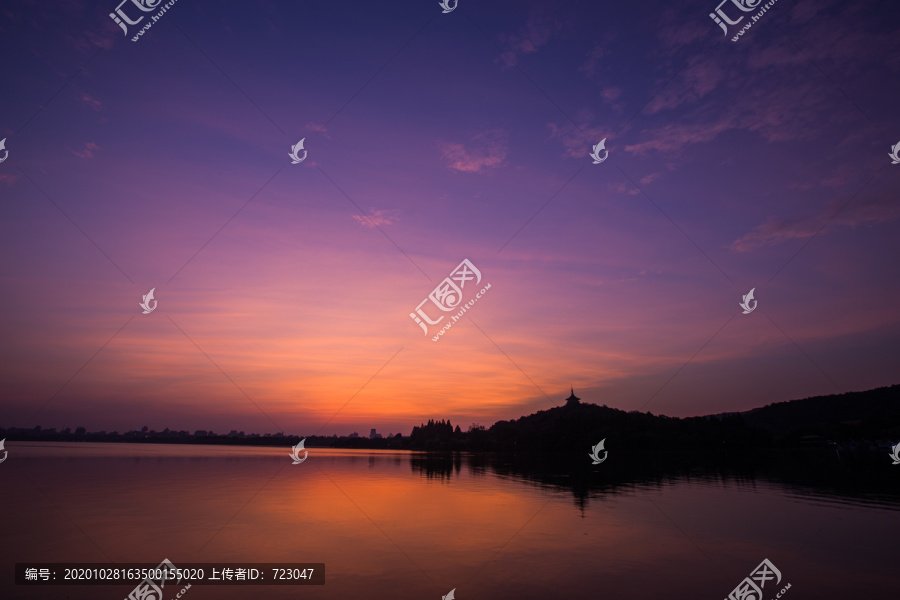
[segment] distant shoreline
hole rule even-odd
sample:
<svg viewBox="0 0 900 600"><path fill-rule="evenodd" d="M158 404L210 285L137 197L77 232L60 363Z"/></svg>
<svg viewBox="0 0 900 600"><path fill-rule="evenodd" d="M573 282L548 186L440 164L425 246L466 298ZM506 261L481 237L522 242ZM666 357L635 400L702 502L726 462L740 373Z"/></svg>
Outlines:
<svg viewBox="0 0 900 600"><path fill-rule="evenodd" d="M409 442L408 438L398 437L374 439L364 438L338 438L318 436L286 436L288 435L257 437L205 436L201 437L165 436L161 434L151 435L107 434L91 434L79 435L59 433L35 436L34 432L11 431L0 429L0 439L5 438L9 442L57 442L131 444L137 443L156 444L255 447L281 447L294 446L303 439L307 448L318 447L377 449L410 449L401 445L400 441Z"/></svg>
<svg viewBox="0 0 900 600"><path fill-rule="evenodd" d="M234 430L218 435L208 430L153 431L145 427L123 433L89 432L83 427L62 430L35 428L0 427L0 440L199 445L257 447L292 447L303 441L307 448L371 449L514 454L586 453L597 445L606 451L633 458L644 456L660 462L675 456L700 458L739 454L759 449L826 447L839 451L861 452L890 450L900 439L900 384L870 390L775 403L744 412L680 418L623 410L581 401L572 391L565 404L508 421L499 421L487 428L474 424L465 431L448 420L430 419L405 436L400 433L383 437L373 429L370 437L350 436L310 436L245 433Z"/></svg>

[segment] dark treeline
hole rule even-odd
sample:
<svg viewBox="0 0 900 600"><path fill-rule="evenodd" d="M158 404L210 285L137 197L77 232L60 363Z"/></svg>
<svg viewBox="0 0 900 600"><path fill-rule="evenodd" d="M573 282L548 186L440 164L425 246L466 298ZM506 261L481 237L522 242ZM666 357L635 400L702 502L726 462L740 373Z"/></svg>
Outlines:
<svg viewBox="0 0 900 600"><path fill-rule="evenodd" d="M414 450L523 453L580 452L604 439L606 450L627 451L629 456L645 455L661 457L674 454L727 453L752 449L810 446L832 444L849 449L888 448L891 440L900 440L900 385L871 390L776 403L742 413L731 413L699 417L677 418L634 411L629 412L581 402L572 395L564 405L513 420L497 422L489 428L473 426L464 432L447 421L431 421L414 428L404 446Z"/></svg>
<svg viewBox="0 0 900 600"><path fill-rule="evenodd" d="M748 426L768 432L777 442L786 445L795 445L810 437L819 437L841 442L853 440L866 440L871 441L889 439L900 440L900 384L861 392L850 392L837 395L821 396L772 404L741 414Z"/></svg>
<svg viewBox="0 0 900 600"><path fill-rule="evenodd" d="M74 433L70 430L43 429L39 426L32 429L10 427L6 429L0 427L0 439L7 439L11 441L45 441L123 443L147 443L201 445L281 446L295 445L305 438L305 448L318 447L364 448L377 449L408 449L407 440L400 434L386 438L373 439L348 436L340 437L287 435L280 433L258 435L217 434L206 431L199 431L192 434L186 431L148 431L136 430L123 433L115 432L88 432L83 428L78 428Z"/></svg>
<svg viewBox="0 0 900 600"><path fill-rule="evenodd" d="M605 439L605 449L615 448L633 455L637 452L644 454L701 451L711 448L749 448L769 445L772 440L765 433L750 429L739 415L716 418L700 417L681 419L636 412L627 412L603 406L578 403L554 408L509 421L499 421L487 429L475 425L464 432L447 421L432 421L412 429L407 445L412 449L431 451L512 452L587 452L591 446Z"/></svg>
<svg viewBox="0 0 900 600"><path fill-rule="evenodd" d="M751 449L835 445L838 450L883 449L900 439L900 384L871 390L776 403L745 412L684 418L676 418L583 403L573 394L564 405L512 420L500 421L487 428L473 424L464 431L447 420L431 420L413 428L408 438L399 434L385 438L309 436L231 433L218 435L205 431L149 431L145 429L123 433L90 433L79 427L74 433L69 430L0 428L0 439L54 441L166 443L276 446L293 445L306 438L306 448L321 447L414 450L440 452L454 451L518 453L587 453L590 447L605 439L605 450L634 457L643 456L660 462L673 455L727 455Z"/></svg>

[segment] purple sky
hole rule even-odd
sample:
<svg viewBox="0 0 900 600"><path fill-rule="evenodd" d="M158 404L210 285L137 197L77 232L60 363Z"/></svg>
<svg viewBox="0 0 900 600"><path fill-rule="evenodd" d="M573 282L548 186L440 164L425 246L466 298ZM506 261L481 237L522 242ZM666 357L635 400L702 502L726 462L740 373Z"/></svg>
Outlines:
<svg viewBox="0 0 900 600"><path fill-rule="evenodd" d="M2 270L0 274L0 426L86 427L122 431L139 427L343 434L356 430L403 431L431 417L487 424L560 404L572 384L584 401L677 416L744 410L776 401L898 384L900 169L887 155L900 138L900 13L894 4L779 0L735 43L709 18L716 1L615 3L469 2L444 15L436 2L355 3L178 1L135 43L109 17L118 3L70 1L53 4L26 2L0 8L4 90L0 126L10 156L0 166ZM415 324L409 314L466 257L492 288L436 343ZM137 303L153 287L159 309L145 316ZM587 153L604 137L609 158L596 166ZM753 287L759 308L745 316L737 303ZM303 137L308 157L294 166L287 153Z"/></svg>

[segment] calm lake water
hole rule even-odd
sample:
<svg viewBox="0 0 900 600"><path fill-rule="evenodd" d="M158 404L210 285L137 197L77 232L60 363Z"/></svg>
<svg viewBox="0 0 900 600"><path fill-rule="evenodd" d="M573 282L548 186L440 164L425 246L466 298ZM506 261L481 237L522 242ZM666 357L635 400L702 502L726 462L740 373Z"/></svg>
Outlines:
<svg viewBox="0 0 900 600"><path fill-rule="evenodd" d="M789 583L784 599L892 599L900 597L900 503L894 483L880 487L878 477L900 479L900 465L867 474L858 494L840 491L840 482L856 476L840 463L816 473L812 484L785 483L790 474L735 476L712 472L628 477L612 461L575 473L532 472L483 458L427 459L414 452L310 449L308 461L293 466L285 448L7 442L8 460L0 466L0 559L0 598L123 599L133 586L79 586L33 588L12 584L15 562L174 562L325 562L327 585L299 587L194 586L182 596L188 600L265 598L406 599L438 600L454 588L456 599L724 599L766 557L782 572L781 584L767 583L764 598L768 600ZM805 468L794 466L798 481L810 477Z"/></svg>

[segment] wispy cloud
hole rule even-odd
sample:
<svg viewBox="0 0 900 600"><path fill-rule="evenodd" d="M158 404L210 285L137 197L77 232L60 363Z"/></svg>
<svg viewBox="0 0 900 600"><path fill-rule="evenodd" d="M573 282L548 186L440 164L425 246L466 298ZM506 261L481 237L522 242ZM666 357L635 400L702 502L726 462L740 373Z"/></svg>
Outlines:
<svg viewBox="0 0 900 600"><path fill-rule="evenodd" d="M770 143L813 138L822 131L823 114L829 115L831 129L838 129L842 122L833 122L835 90L833 81L804 77L811 57L834 72L849 73L861 72L863 65L878 62L889 65L894 59L885 59L879 48L890 46L889 34L879 32L868 35L863 28L849 30L841 24L863 8L848 4L843 11L832 10L840 4L830 1L816 2L802 1L789 14L794 23L803 24L803 38L795 42L805 50L797 53L787 41L776 40L744 55L698 54L674 80L668 81L679 65L675 60L659 79L661 90L645 110L646 115L664 114L668 111L682 111L679 115L642 131L642 140L627 147L627 151L640 155L652 150L667 153L675 153L692 144L710 142L729 130L742 130L757 133ZM661 13L661 42L670 54L690 48L716 34L712 22L676 19L674 13ZM845 110L837 116L843 122L858 114L852 110ZM842 30L840 43L836 43L832 33L836 30ZM738 99L733 92L737 89L746 90ZM801 112L788 107L804 106Z"/></svg>
<svg viewBox="0 0 900 600"><path fill-rule="evenodd" d="M102 149L100 146L93 142L86 142L83 149L84 150L80 151L70 150L73 154L81 158L89 159L94 157L94 151Z"/></svg>
<svg viewBox="0 0 900 600"><path fill-rule="evenodd" d="M90 95L86 93L81 93L80 100L94 110L98 112L104 110L104 107L100 101Z"/></svg>
<svg viewBox="0 0 900 600"><path fill-rule="evenodd" d="M609 184L608 189L613 192L631 195L636 195L640 193L638 189L631 185L625 182L621 182L617 184Z"/></svg>
<svg viewBox="0 0 900 600"><path fill-rule="evenodd" d="M600 96L604 101L608 103L612 103L620 97L622 92L621 88L615 87L608 87L601 90Z"/></svg>
<svg viewBox="0 0 900 600"><path fill-rule="evenodd" d="M548 123L551 139L557 139L563 144L565 151L565 155L574 158L582 158L588 155L591 149L592 145L597 143L602 139L608 137L608 131L604 131L601 127L589 127L579 128L570 123L565 123L561 126L556 123ZM609 148L609 142L606 147Z"/></svg>
<svg viewBox="0 0 900 600"><path fill-rule="evenodd" d="M694 59L692 63L677 79L661 91L650 103L646 109L650 115L666 109L671 109L686 104L694 103L713 91L726 80L726 72L720 64L714 59L701 56Z"/></svg>
<svg viewBox="0 0 900 600"><path fill-rule="evenodd" d="M384 209L384 210L371 208L368 215L351 215L355 220L362 225L368 227L373 228L377 226L390 225L394 223L398 220L397 211Z"/></svg>
<svg viewBox="0 0 900 600"><path fill-rule="evenodd" d="M83 30L82 35L84 37L79 38L75 41L75 45L78 50L89 50L93 48L99 48L105 50L109 50L113 47L116 40L121 38L121 30L111 20L107 20L105 28L102 32L98 33L92 30L88 29Z"/></svg>
<svg viewBox="0 0 900 600"><path fill-rule="evenodd" d="M616 184L609 183L607 187L611 192L632 195L637 195L641 193L639 188L627 182L620 182ZM658 173L652 173L643 177L639 181L640 185L644 186L648 185L657 179L661 175Z"/></svg>
<svg viewBox="0 0 900 600"><path fill-rule="evenodd" d="M652 173L645 176L640 179L640 183L643 185L648 185L657 179L658 179L661 174L659 173Z"/></svg>
<svg viewBox="0 0 900 600"><path fill-rule="evenodd" d="M773 246L790 240L810 238L823 229L833 229L839 227L855 227L860 225L887 222L900 217L900 201L894 196L885 194L876 200L862 201L852 201L844 210L840 209L847 201L844 197L830 201L819 211L807 216L791 219L779 219L771 218L731 244L732 249L739 252L746 252L760 246Z"/></svg>
<svg viewBox="0 0 900 600"><path fill-rule="evenodd" d="M735 127L739 124L729 118L720 118L703 124L693 123L670 123L652 130L649 135L645 134L648 140L635 144L626 145L625 150L636 155L644 155L653 150L666 153L677 151L689 145L713 141L721 133Z"/></svg>
<svg viewBox="0 0 900 600"><path fill-rule="evenodd" d="M582 65L579 70L590 75L595 74L599 65L600 65L603 58L608 55L608 51L605 45L601 44L597 44L587 56L587 60Z"/></svg>
<svg viewBox="0 0 900 600"><path fill-rule="evenodd" d="M326 137L330 137L327 129L325 125L313 122L309 122L305 125L307 129L324 135Z"/></svg>
<svg viewBox="0 0 900 600"><path fill-rule="evenodd" d="M534 5L529 9L526 23L516 34L500 34L500 41L507 49L500 55L499 60L505 67L510 68L517 65L521 56L533 53L546 43L562 29L562 24L550 10Z"/></svg>
<svg viewBox="0 0 900 600"><path fill-rule="evenodd" d="M496 129L480 133L474 136L465 144L461 143L439 141L438 146L450 169L465 172L477 173L489 168L497 168L503 166L508 153L508 142L506 134L500 130Z"/></svg>

